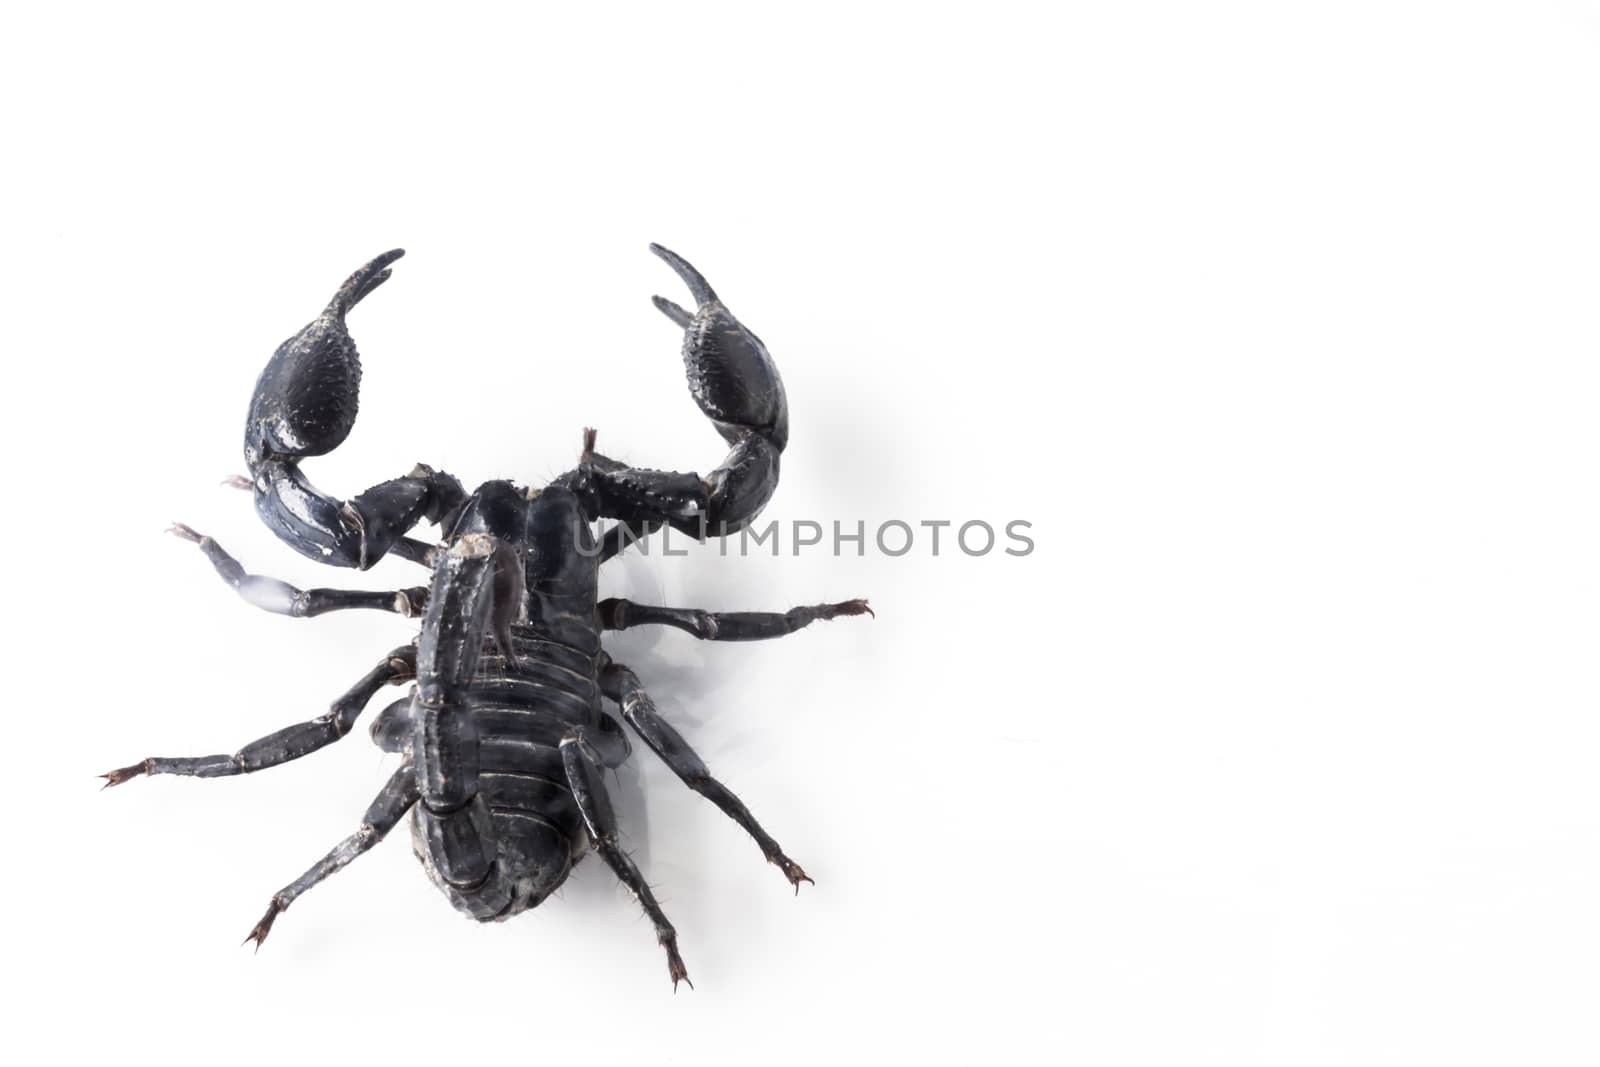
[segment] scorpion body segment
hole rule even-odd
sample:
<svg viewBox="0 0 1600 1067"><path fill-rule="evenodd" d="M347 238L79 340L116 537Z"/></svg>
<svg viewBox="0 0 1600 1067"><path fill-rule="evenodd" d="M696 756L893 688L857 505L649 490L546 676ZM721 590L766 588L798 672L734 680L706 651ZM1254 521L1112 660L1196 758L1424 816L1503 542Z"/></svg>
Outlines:
<svg viewBox="0 0 1600 1067"><path fill-rule="evenodd" d="M300 618L359 607L421 617L418 640L387 655L323 715L258 739L230 755L147 759L104 775L109 787L141 775L228 776L253 772L304 756L349 734L366 704L386 685L412 683L411 694L390 704L371 724L373 742L403 760L354 833L276 895L246 940L261 945L279 914L304 892L376 844L409 813L414 849L430 877L457 909L479 921L504 920L545 900L585 855L594 851L636 896L665 950L674 987L687 977L674 929L623 848L603 775L629 757L632 746L604 703L613 700L634 733L685 782L739 824L796 889L809 878L656 710L636 673L606 655L602 632L642 625L669 625L706 640L755 640L791 634L815 621L869 612L864 599L766 612L717 613L598 599L598 569L632 540L664 525L722 537L749 523L773 495L788 434L787 400L776 367L762 342L731 314L699 272L671 251L650 246L687 284L697 306L692 313L659 296L655 304L684 331L683 357L692 396L731 449L708 476L629 467L594 451L595 431L586 431L578 465L540 488L490 480L468 495L454 477L421 464L346 501L316 490L299 468L302 460L332 451L354 427L361 366L345 320L350 310L388 278L399 249L375 258L350 277L319 316L278 348L257 382L247 418L244 451L250 475L232 483L253 492L257 513L279 538L305 556L335 566L366 569L390 551L430 569L428 585L391 591L298 588L248 571L213 540L177 523L171 532L198 544L221 578L254 607ZM440 527L433 544L407 535L424 520Z"/></svg>
<svg viewBox="0 0 1600 1067"><path fill-rule="evenodd" d="M506 482L490 482L469 498L436 568L430 603L440 637L430 643L426 614L416 697L400 706L407 725L387 728L405 739L404 751L421 770L422 800L413 813L413 845L430 876L458 909L479 920L504 919L537 904L558 887L591 843L564 770L562 744L581 739L608 752L613 767L629 753L623 731L603 710L598 678L604 662L594 596L598 578L597 552L575 494L559 485L531 495ZM452 598L467 585L487 598L475 627ZM451 671L463 682L451 688ZM566 546L569 534L581 542Z"/></svg>

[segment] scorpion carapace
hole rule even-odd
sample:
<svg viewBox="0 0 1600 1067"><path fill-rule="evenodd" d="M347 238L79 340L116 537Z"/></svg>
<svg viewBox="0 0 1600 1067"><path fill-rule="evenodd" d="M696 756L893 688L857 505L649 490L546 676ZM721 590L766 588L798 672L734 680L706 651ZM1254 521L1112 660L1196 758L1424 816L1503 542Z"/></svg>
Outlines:
<svg viewBox="0 0 1600 1067"><path fill-rule="evenodd" d="M600 455L588 429L577 466L537 489L496 479L467 494L455 478L422 464L347 501L323 494L304 477L299 463L342 444L355 420L361 368L345 319L349 311L387 279L400 249L379 256L350 277L319 316L278 348L257 381L244 434L249 475L230 482L252 491L260 518L297 552L330 565L366 569L390 552L430 569L428 584L394 591L302 589L248 572L216 542L179 523L171 531L198 545L224 580L252 605L297 618L362 607L422 618L418 639L389 653L324 715L253 741L232 755L148 759L104 775L109 787L146 773L210 777L243 774L295 760L347 735L371 698L386 685L414 682L411 692L379 713L370 731L377 745L404 758L353 834L275 896L247 939L261 946L278 914L314 885L377 843L410 811L414 849L429 875L457 909L480 921L502 920L542 902L592 848L638 898L667 954L672 984L687 977L673 930L635 864L623 850L602 774L630 756L629 738L602 703L613 700L634 733L682 779L743 827L794 887L811 880L659 714L636 673L605 654L601 632L643 625L670 625L705 640L753 640L788 635L817 620L869 612L865 599L766 613L717 613L598 599L598 568L634 540L666 525L702 536L724 536L746 526L773 495L788 431L786 397L776 368L763 343L734 317L699 273L673 252L651 245L691 289L695 312L656 296L655 305L684 331L683 357L692 396L731 448L709 476L632 468ZM437 525L443 538L432 544L407 535L423 521Z"/></svg>

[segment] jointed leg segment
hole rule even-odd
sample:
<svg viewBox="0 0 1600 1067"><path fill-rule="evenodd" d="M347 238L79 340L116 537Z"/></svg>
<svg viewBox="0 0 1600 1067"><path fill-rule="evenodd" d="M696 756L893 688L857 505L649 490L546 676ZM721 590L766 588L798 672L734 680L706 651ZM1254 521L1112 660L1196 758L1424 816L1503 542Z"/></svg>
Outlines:
<svg viewBox="0 0 1600 1067"><path fill-rule="evenodd" d="M637 676L631 669L619 664L611 664L600 674L602 692L621 706L624 717L645 742L689 787L702 794L742 827L755 839L767 860L780 868L797 892L800 881L813 882L800 866L786 856L776 840L766 833L742 801L709 773L708 768L678 732L660 716Z"/></svg>
<svg viewBox="0 0 1600 1067"><path fill-rule="evenodd" d="M840 603L797 607L783 613L736 612L730 613L712 613L699 610L643 605L623 599L608 599L600 602L598 609L603 628L609 630L624 630L635 626L656 624L676 627L702 640L737 641L769 639L793 633L815 621L872 613L866 599L856 599Z"/></svg>
<svg viewBox="0 0 1600 1067"><path fill-rule="evenodd" d="M266 912L247 936L244 943L255 942L258 951L268 934L277 916L308 889L338 871L383 839L400 821L419 797L414 769L408 764L396 771L369 808L359 829L343 841L300 877L273 896Z"/></svg>
<svg viewBox="0 0 1600 1067"><path fill-rule="evenodd" d="M200 777L232 776L286 763L333 743L349 732L371 698L386 685L403 683L415 677L415 648L408 645L396 649L333 704L328 713L312 720L290 726L246 745L236 753L199 757L172 758L152 757L135 764L105 773L106 788L123 783L141 774L166 774Z"/></svg>
<svg viewBox="0 0 1600 1067"><path fill-rule="evenodd" d="M341 590L320 588L301 590L278 579L250 574L214 540L181 523L174 523L168 532L199 545L218 573L247 602L264 610L294 617L311 617L337 610L369 609L390 611L409 617L420 615L426 603L427 586L391 591Z"/></svg>
<svg viewBox="0 0 1600 1067"><path fill-rule="evenodd" d="M663 912L638 868L618 844L616 819L602 779L603 759L586 738L575 733L561 742L560 750L569 785L596 850L622 883L631 891L654 926L659 943L667 953L670 974L675 990L679 980L688 981L687 971L677 948L675 929Z"/></svg>

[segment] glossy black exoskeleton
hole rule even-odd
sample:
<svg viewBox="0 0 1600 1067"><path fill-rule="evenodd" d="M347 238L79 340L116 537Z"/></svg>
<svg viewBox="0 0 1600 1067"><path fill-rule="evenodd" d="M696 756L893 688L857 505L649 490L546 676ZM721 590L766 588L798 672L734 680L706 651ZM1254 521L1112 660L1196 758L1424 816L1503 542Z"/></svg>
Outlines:
<svg viewBox="0 0 1600 1067"><path fill-rule="evenodd" d="M762 342L736 319L693 267L665 248L650 246L687 284L697 304L694 313L658 296L654 303L684 331L683 354L691 394L731 448L710 476L630 468L595 452L595 432L585 431L579 464L541 488L490 480L468 495L454 477L423 465L346 501L326 495L305 479L300 461L331 451L345 440L355 422L361 367L345 322L348 312L388 278L400 249L381 255L350 277L319 316L277 349L256 384L244 434L249 476L232 482L253 492L258 515L286 543L312 560L365 570L391 551L430 569L428 585L388 592L298 588L249 573L213 540L177 523L172 532L198 544L225 581L253 606L299 618L359 607L422 617L419 638L389 654L321 717L280 730L229 755L147 759L105 775L109 787L143 774L227 777L285 763L340 739L384 685L415 682L409 695L388 706L371 725L375 743L405 759L371 806L358 831L275 896L247 939L261 945L277 916L305 891L377 843L410 811L414 849L430 876L457 909L480 921L502 920L544 901L588 851L595 850L640 901L666 951L673 985L687 977L672 928L635 864L618 845L616 820L602 778L631 754L627 734L602 705L609 698L637 735L680 777L742 826L796 889L808 877L658 713L634 671L606 656L600 634L639 625L671 625L704 640L754 640L790 634L816 620L868 612L865 599L793 609L782 613L715 613L598 599L598 568L633 541L666 524L700 536L723 536L747 526L773 494L788 433L786 398L777 370ZM406 536L423 521L439 525L443 538L434 544ZM595 524L613 521L597 538Z"/></svg>

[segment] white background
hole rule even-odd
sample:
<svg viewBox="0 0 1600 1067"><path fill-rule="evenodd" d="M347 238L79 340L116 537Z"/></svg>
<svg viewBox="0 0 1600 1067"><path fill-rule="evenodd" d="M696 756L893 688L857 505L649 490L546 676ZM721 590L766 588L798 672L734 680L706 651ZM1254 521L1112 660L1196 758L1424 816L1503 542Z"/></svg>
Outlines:
<svg viewBox="0 0 1600 1067"><path fill-rule="evenodd" d="M1325 1064L1596 1063L1600 940L1596 356L1600 356L1600 15L1592 3L939 5L292 7L31 5L0 31L7 545L4 970L8 1057L15 1062L355 1062ZM467 923L425 881L401 832L293 906L258 956L236 946L272 894L350 831L393 765L358 733L332 749L248 779L143 779L102 795L94 774L148 755L206 755L315 714L415 625L370 613L291 621L248 609L164 525L177 518L215 536L253 569L304 584L395 587L424 573L393 560L364 575L320 569L278 545L221 477L240 470L239 429L258 368L361 261L397 244L411 253L350 322L367 365L361 419L345 447L307 470L342 495L429 461L466 479L543 479L570 465L587 424L610 454L644 465L707 470L722 447L684 392L675 331L646 298L683 289L644 248L655 239L691 258L777 355L794 420L773 519L1032 521L1032 556L795 557L636 559L607 569L607 591L683 606L758 609L868 595L879 613L761 645L699 645L675 631L614 642L709 761L818 880L797 898L733 825L639 749L618 790L629 841L677 925L696 988L673 995L649 927L599 864L585 863L559 899L504 926Z"/></svg>

